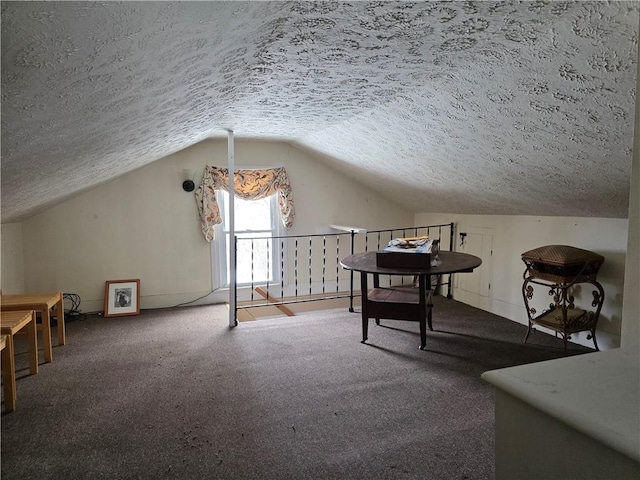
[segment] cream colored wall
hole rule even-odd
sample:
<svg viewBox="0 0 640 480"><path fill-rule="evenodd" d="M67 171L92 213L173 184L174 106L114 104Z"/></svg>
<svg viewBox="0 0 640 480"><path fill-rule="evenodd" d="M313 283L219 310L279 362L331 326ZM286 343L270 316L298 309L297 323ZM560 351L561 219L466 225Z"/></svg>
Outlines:
<svg viewBox="0 0 640 480"><path fill-rule="evenodd" d="M23 222L26 291L45 291L58 290L78 294L82 300L81 309L85 311L102 310L105 280L140 278L141 308L164 307L210 290L210 273L206 266L209 256L208 245L198 237L196 207L193 197L181 190L182 173L178 155L157 162L75 197Z"/></svg>
<svg viewBox="0 0 640 480"><path fill-rule="evenodd" d="M0 237L2 253L1 259L2 271L2 293L7 294L22 293L25 287L24 274L24 258L22 240L22 223L6 223L2 225L2 234Z"/></svg>
<svg viewBox="0 0 640 480"><path fill-rule="evenodd" d="M570 245L594 251L606 258L597 278L605 290L605 301L598 325L598 344L603 349L619 347L622 318L622 305L625 265L625 254L627 246L627 219L572 218L558 217L458 215L422 213L416 215L416 224L426 224L453 220L456 224L456 250L465 251L460 245L459 232L477 233L492 237L493 255L483 258L483 268L491 268L486 277L491 286L487 296L472 294L460 287L464 274L458 275L454 284L454 298L458 300L523 324L528 323L521 290L523 280L524 264L521 260L521 254L529 250L543 245L558 244ZM588 306L591 300L590 290L586 289L576 296L576 303L584 302ZM585 345L593 346L583 333L573 336L572 340ZM545 300L544 307L549 302Z"/></svg>
<svg viewBox="0 0 640 480"><path fill-rule="evenodd" d="M362 227L370 230L410 225L413 221L413 214L388 199L329 168L311 154L285 143L257 142L236 142L235 149L236 168L268 166L285 166L293 186L296 217L293 227L285 233L292 235L306 235L326 231L326 225L333 224ZM210 165L226 166L226 141L224 148Z"/></svg>
<svg viewBox="0 0 640 480"><path fill-rule="evenodd" d="M1 227L1 277L1 286L3 294L11 294L22 293L25 289L23 245L22 224L18 223L2 224Z"/></svg>
<svg viewBox="0 0 640 480"><path fill-rule="evenodd" d="M199 173L194 180L199 183L205 165L227 165L227 139L206 141L158 161L64 202L22 223L24 258L24 291L60 290L80 295L82 312L102 311L105 280L137 278L141 280L141 308L160 308L191 301L211 292L211 263L210 246L201 235L194 195L182 191L183 169L194 169ZM297 216L290 234L311 234L327 224L355 225L371 229L410 225L414 216L396 205L322 165L311 155L280 142L247 142L236 139L235 156L237 167L285 166L291 179ZM20 278L19 264L9 265L2 255L3 276ZM11 242L17 249L20 242ZM5 246L3 225L3 251Z"/></svg>

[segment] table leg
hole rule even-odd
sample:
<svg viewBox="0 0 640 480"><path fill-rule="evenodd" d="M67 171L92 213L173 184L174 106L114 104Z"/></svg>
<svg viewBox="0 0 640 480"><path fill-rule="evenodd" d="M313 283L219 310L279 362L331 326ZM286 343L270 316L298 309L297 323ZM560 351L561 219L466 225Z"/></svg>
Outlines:
<svg viewBox="0 0 640 480"><path fill-rule="evenodd" d="M379 274L375 273L373 275L373 281L374 279L373 285L373 289L378 288L380 287ZM379 317L375 317L375 321L376 325L380 325L380 319Z"/></svg>
<svg viewBox="0 0 640 480"><path fill-rule="evenodd" d="M63 295L64 294L60 293L60 298L56 305L57 326L58 340L58 345L65 345L66 343L65 318L64 320L64 302Z"/></svg>
<svg viewBox="0 0 640 480"><path fill-rule="evenodd" d="M50 321L50 311L48 306L41 311L42 321L42 330L44 357L45 363L49 363L52 362L52 335Z"/></svg>
<svg viewBox="0 0 640 480"><path fill-rule="evenodd" d="M427 324L429 331L433 331L432 320L433 298L434 288L433 290L432 279L429 275L429 285L427 299Z"/></svg>
<svg viewBox="0 0 640 480"><path fill-rule="evenodd" d="M29 357L30 369L30 373L33 375L38 373L38 355L37 338L36 315L35 311L32 311L32 316L31 321L27 324L28 343Z"/></svg>
<svg viewBox="0 0 640 480"><path fill-rule="evenodd" d="M424 350L426 346L427 317L426 300L426 275L419 275L419 315L420 337L421 341L420 345L420 349Z"/></svg>
<svg viewBox="0 0 640 480"><path fill-rule="evenodd" d="M6 342L6 346L2 351L1 355L3 384L5 397L5 410L8 412L15 410L17 397L16 390L15 366L13 335L8 335Z"/></svg>
<svg viewBox="0 0 640 480"><path fill-rule="evenodd" d="M363 272L360 272L361 280L361 286L362 320L362 336L363 338L361 343L365 343L368 337L368 294L367 273Z"/></svg>

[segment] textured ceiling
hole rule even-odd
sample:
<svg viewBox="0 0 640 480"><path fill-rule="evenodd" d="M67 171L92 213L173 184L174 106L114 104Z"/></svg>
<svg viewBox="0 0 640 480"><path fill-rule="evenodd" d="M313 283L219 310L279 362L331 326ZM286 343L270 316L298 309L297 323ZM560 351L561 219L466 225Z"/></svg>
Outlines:
<svg viewBox="0 0 640 480"><path fill-rule="evenodd" d="M447 2L2 2L2 222L19 220L81 190L94 186L207 138L226 135L225 129L233 129L237 138L281 139L324 155L318 157L416 212L432 212L627 217L632 151L638 35L638 3L633 2L481 1Z"/></svg>

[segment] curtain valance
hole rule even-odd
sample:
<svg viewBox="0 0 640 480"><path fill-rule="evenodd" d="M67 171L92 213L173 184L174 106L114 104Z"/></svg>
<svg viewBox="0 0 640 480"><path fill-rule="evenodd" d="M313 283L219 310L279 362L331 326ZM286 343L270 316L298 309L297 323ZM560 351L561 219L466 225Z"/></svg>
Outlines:
<svg viewBox="0 0 640 480"><path fill-rule="evenodd" d="M276 168L255 170L243 169L235 171L234 186L236 195L245 200L258 200L277 193L280 213L283 224L287 229L292 226L295 215L291 186L288 176L284 167ZM195 194L201 221L201 229L207 241L211 242L214 238L214 226L222 222L215 191L220 190L229 191L229 180L228 169L212 166L207 166L200 186L196 190Z"/></svg>

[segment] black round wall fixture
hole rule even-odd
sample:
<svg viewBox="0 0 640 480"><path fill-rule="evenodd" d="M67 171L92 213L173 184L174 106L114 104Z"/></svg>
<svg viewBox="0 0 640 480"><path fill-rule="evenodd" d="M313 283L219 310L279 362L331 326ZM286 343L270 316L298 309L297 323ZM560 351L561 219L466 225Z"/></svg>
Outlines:
<svg viewBox="0 0 640 480"><path fill-rule="evenodd" d="M182 186L183 190L187 192L191 192L195 189L195 185L193 181L191 180L184 180Z"/></svg>

